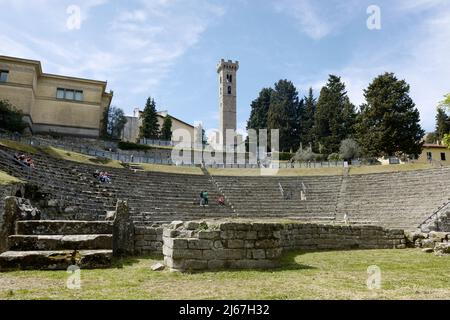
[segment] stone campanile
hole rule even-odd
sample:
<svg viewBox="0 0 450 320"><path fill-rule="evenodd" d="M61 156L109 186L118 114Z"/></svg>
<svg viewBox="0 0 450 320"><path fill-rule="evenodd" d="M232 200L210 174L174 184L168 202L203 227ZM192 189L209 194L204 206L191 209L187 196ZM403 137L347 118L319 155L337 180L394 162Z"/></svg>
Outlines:
<svg viewBox="0 0 450 320"><path fill-rule="evenodd" d="M225 61L223 58L217 66L217 72L219 76L219 99L220 107L219 111L220 123L219 128L221 137L220 138L220 145L224 146L227 145L234 145L234 142L226 142L226 130L229 129L236 131L237 127L237 72L239 68L239 61L233 62L231 60Z"/></svg>

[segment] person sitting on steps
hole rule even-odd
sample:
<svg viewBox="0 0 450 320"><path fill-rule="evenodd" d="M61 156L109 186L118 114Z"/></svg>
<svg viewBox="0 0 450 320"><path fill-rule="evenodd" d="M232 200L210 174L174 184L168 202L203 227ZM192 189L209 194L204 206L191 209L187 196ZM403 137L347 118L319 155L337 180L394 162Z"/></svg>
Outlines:
<svg viewBox="0 0 450 320"><path fill-rule="evenodd" d="M222 195L218 197L217 202L219 206L225 206L225 199L223 195Z"/></svg>

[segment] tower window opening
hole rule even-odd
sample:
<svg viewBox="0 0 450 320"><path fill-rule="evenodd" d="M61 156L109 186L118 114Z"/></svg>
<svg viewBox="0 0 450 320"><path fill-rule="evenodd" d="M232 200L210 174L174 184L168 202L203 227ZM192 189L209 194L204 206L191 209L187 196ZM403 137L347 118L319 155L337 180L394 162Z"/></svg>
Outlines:
<svg viewBox="0 0 450 320"><path fill-rule="evenodd" d="M228 86L228 94L232 94L232 90L231 86Z"/></svg>

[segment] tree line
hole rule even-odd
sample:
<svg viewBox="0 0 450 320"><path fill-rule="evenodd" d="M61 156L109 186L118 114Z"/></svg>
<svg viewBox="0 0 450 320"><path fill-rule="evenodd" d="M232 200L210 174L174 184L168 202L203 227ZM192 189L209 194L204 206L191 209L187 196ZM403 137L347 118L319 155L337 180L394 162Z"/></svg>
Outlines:
<svg viewBox="0 0 450 320"><path fill-rule="evenodd" d="M357 109L351 102L347 93L345 83L337 75L330 75L326 84L321 90L317 99L311 87L307 95L301 98L296 88L292 82L287 80L280 80L271 88L263 88L258 96L251 104L251 113L247 125L247 129L280 129L280 152L297 152L297 160L311 160L315 157L325 157L331 160L342 159L349 159L363 156L367 158L375 158L383 156L399 156L403 155L416 156L421 153L422 139L425 133L420 124L420 114L409 94L411 88L404 80L400 80L392 73L385 73L375 78L364 91L365 102Z"/></svg>
<svg viewBox="0 0 450 320"><path fill-rule="evenodd" d="M165 117L161 129L158 120L158 115L156 109L156 103L150 96L147 100L142 116L142 124L139 129L139 139L144 138L148 139L170 141L172 138L172 120L170 116ZM105 110L104 118L102 122L102 137L109 139L120 139L125 125L127 121L123 110L120 108L112 106Z"/></svg>

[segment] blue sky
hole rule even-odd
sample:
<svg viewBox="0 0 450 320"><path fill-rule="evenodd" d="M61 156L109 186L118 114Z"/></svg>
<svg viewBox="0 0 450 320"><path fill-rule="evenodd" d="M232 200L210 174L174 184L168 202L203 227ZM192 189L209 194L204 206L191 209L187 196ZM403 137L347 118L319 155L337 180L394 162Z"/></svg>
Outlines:
<svg viewBox="0 0 450 320"><path fill-rule="evenodd" d="M359 106L363 101L363 91L374 77L386 71L394 72L411 85L411 94L421 112L422 126L429 131L433 130L436 105L450 89L450 0L321 0L146 0L125 1L114 0L0 0L0 9L3 14L0 23L0 54L42 60L44 72L107 80L109 88L115 92L113 103L131 114L134 108L143 106L148 95L154 97L160 110L167 110L175 116L188 122L202 121L207 129L218 128L218 86L215 66L221 58L241 61L238 79L238 124L244 129L250 112L250 104L263 87L272 86L278 79L288 79L294 82L301 95L305 95L308 88L313 87L318 92L330 73L340 75L345 82L352 102ZM366 25L368 5L378 5L381 10L381 30L369 30ZM72 4L80 8L81 18L79 29L66 22L73 16Z"/></svg>

